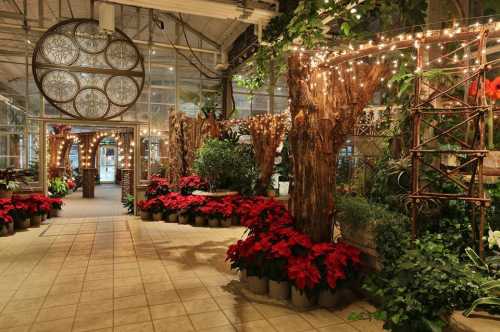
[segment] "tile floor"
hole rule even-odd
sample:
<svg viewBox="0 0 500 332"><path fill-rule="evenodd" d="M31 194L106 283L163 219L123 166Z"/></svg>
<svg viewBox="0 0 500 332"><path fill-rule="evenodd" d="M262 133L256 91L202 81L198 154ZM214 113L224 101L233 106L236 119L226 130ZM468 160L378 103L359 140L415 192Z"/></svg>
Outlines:
<svg viewBox="0 0 500 332"><path fill-rule="evenodd" d="M322 309L301 313L285 306L266 303L246 298L241 290L236 274L230 271L224 259L227 246L242 236L243 228L225 229L196 228L184 225L160 223L146 223L132 217L108 217L104 218L70 219L58 218L51 225L18 233L10 237L0 238L0 331L51 331L118 331L122 332L171 331L284 331L363 332L382 331L381 322L369 321L349 322L346 317L353 311L370 310L366 303L359 302L334 312Z"/></svg>

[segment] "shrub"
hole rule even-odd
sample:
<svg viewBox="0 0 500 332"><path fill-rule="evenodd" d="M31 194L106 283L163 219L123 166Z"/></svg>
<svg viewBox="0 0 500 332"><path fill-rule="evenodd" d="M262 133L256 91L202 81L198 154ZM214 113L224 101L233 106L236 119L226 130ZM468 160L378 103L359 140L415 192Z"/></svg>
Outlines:
<svg viewBox="0 0 500 332"><path fill-rule="evenodd" d="M67 195L68 193L68 185L66 181L59 177L57 177L52 179L49 183L49 187L48 188L49 192L49 196L53 198L61 198Z"/></svg>

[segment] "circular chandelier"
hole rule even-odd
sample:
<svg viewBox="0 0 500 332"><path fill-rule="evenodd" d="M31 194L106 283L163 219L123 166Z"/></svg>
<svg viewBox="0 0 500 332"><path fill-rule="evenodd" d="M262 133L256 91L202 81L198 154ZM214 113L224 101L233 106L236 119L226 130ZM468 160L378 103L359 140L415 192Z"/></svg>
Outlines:
<svg viewBox="0 0 500 332"><path fill-rule="evenodd" d="M62 112L74 118L89 120L104 120L113 118L123 113L136 102L140 95L144 85L145 76L143 59L136 46L128 36L118 29L110 35L100 31L98 21L90 19L69 19L55 25L45 32L36 45L33 56L32 63L34 79L43 96L55 107Z"/></svg>

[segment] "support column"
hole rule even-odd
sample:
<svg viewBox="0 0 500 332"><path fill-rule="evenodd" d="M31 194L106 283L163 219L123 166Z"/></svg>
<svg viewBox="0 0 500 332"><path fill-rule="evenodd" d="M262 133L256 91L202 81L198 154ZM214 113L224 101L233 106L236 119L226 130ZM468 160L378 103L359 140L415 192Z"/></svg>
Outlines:
<svg viewBox="0 0 500 332"><path fill-rule="evenodd" d="M95 194L95 179L97 171L97 169L95 168L84 168L83 171L82 182L83 194L83 198L94 198Z"/></svg>

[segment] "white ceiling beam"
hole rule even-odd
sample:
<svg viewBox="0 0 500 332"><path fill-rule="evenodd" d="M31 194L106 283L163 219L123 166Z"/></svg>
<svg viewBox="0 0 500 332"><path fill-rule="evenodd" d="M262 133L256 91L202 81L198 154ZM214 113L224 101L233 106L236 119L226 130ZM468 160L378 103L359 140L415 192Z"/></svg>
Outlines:
<svg viewBox="0 0 500 332"><path fill-rule="evenodd" d="M172 0L168 1L162 0L104 0L104 2L109 2L126 5L140 7L149 8L166 11L223 19L236 19L246 23L266 25L274 16L279 14L275 11L261 8L249 7L245 8L236 4L205 0Z"/></svg>

